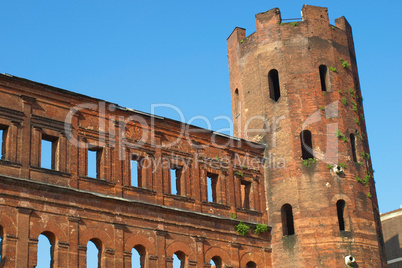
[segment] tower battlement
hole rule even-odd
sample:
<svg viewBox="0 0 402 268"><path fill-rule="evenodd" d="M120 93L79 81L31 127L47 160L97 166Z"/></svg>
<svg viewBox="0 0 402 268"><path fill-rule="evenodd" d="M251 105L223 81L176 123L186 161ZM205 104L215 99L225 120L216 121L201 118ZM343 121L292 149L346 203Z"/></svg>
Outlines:
<svg viewBox="0 0 402 268"><path fill-rule="evenodd" d="M266 167L264 175L268 186L267 203L272 231L273 267L342 267L345 263L345 257L350 255L358 260L364 260L369 267L385 267L385 261L382 241L377 239L382 236L371 163L368 158L369 152L359 80L351 28L344 16L335 20L335 25L330 25L327 7L303 5L301 21L288 22L282 19L279 9L275 8L256 15L256 32L246 36L246 29L236 28L227 40L234 132L236 136L266 144L265 156L274 155L285 160L281 168ZM372 226L363 230L360 226Z"/></svg>

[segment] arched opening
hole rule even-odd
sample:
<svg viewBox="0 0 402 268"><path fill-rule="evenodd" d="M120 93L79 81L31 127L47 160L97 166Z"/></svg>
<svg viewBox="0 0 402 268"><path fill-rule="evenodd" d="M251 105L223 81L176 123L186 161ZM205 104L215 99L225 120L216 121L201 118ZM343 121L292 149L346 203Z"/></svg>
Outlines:
<svg viewBox="0 0 402 268"><path fill-rule="evenodd" d="M250 261L246 264L246 268L256 268L257 266L255 262L251 261Z"/></svg>
<svg viewBox="0 0 402 268"><path fill-rule="evenodd" d="M321 85L321 90L323 91L327 91L328 87L328 67L324 65L320 65L319 68L320 77Z"/></svg>
<svg viewBox="0 0 402 268"><path fill-rule="evenodd" d="M186 263L186 255L182 251L178 251L173 254L173 268L184 268Z"/></svg>
<svg viewBox="0 0 402 268"><path fill-rule="evenodd" d="M3 238L3 229L0 225L0 263L2 262L2 258L3 256L2 252Z"/></svg>
<svg viewBox="0 0 402 268"><path fill-rule="evenodd" d="M314 158L312 146L312 135L310 131L308 130L303 130L300 134L301 147L302 151L302 159L305 160L310 158Z"/></svg>
<svg viewBox="0 0 402 268"><path fill-rule="evenodd" d="M52 268L54 263L54 253L55 237L53 233L49 232L43 232L43 233L39 235L38 240L37 262L37 266L35 267L48 268Z"/></svg>
<svg viewBox="0 0 402 268"><path fill-rule="evenodd" d="M283 205L281 210L282 224L283 234L284 236L289 235L293 235L295 234L294 227L294 223L293 216L292 207L290 204L287 204Z"/></svg>
<svg viewBox="0 0 402 268"><path fill-rule="evenodd" d="M211 268L222 268L222 259L218 256L214 256L211 260L210 262L211 266Z"/></svg>
<svg viewBox="0 0 402 268"><path fill-rule="evenodd" d="M280 88L278 72L276 69L272 69L268 74L268 81L270 94L270 98L275 101L278 101L280 97Z"/></svg>
<svg viewBox="0 0 402 268"><path fill-rule="evenodd" d="M132 250L132 268L138 268L138 267L142 268L146 267L145 260L146 262L146 251L144 246L140 245L136 245Z"/></svg>
<svg viewBox="0 0 402 268"><path fill-rule="evenodd" d="M351 146L353 161L356 162L357 162L356 144L356 139L354 134L352 133L350 134Z"/></svg>
<svg viewBox="0 0 402 268"><path fill-rule="evenodd" d="M339 227L340 231L345 231L345 225L344 214L345 204L346 204L344 200L338 200L336 204L337 208L337 212Z"/></svg>
<svg viewBox="0 0 402 268"><path fill-rule="evenodd" d="M101 258L102 246L102 242L98 239L94 238L90 240L89 240L87 244L87 257L86 262L87 268L97 268L101 267Z"/></svg>

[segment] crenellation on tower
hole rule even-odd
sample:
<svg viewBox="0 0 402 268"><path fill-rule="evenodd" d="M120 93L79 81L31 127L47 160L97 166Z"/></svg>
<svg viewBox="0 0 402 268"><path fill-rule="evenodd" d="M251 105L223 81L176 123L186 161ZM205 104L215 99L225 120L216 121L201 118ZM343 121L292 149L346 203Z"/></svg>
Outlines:
<svg viewBox="0 0 402 268"><path fill-rule="evenodd" d="M369 153L351 28L344 16L336 20L336 26L329 24L328 8L304 5L302 11L302 20L284 23L277 8L256 15L257 31L235 45L228 46L232 101L236 100L233 116L235 135L250 140L255 140L267 144L265 155L280 157L285 162L281 168L266 166L265 177L267 188L267 204L272 231L273 267L311 267L324 265L328 267L342 267L346 255L354 255L358 261L368 260L367 265L375 267L384 267L383 246L377 238L381 230L378 220L378 208L370 160L366 158ZM363 230L361 226L370 226ZM261 130L257 135L255 129Z"/></svg>

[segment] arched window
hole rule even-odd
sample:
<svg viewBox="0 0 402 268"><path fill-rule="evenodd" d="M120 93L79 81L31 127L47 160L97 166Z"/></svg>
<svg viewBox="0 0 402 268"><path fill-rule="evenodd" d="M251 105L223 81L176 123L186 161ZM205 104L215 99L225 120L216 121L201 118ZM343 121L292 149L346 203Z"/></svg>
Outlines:
<svg viewBox="0 0 402 268"><path fill-rule="evenodd" d="M346 204L344 200L338 200L336 204L337 208L337 212L338 218L339 227L340 231L345 231L345 225L344 214L345 204Z"/></svg>
<svg viewBox="0 0 402 268"><path fill-rule="evenodd" d="M300 134L301 147L302 151L302 159L307 160L305 159L314 158L312 146L312 135L310 131L308 130L303 130Z"/></svg>
<svg viewBox="0 0 402 268"><path fill-rule="evenodd" d="M38 238L38 242L37 261L37 267L42 267L46 268L48 267L52 268L54 263L54 250L55 238L53 233L47 232L43 232L45 233L40 234Z"/></svg>
<svg viewBox="0 0 402 268"><path fill-rule="evenodd" d="M246 268L256 268L257 266L255 262L251 261L250 261L246 264Z"/></svg>
<svg viewBox="0 0 402 268"><path fill-rule="evenodd" d="M145 266L146 256L146 252L145 247L144 247L141 245L136 245L132 250L132 268L139 268L137 267L143 268L147 266Z"/></svg>
<svg viewBox="0 0 402 268"><path fill-rule="evenodd" d="M292 210L292 206L290 204L287 204L283 205L281 210L282 224L283 234L284 236L289 235L293 235L295 234L294 227L293 214Z"/></svg>
<svg viewBox="0 0 402 268"><path fill-rule="evenodd" d="M173 254L173 268L184 268L186 263L186 255L182 251L178 251Z"/></svg>
<svg viewBox="0 0 402 268"><path fill-rule="evenodd" d="M222 268L222 259L218 256L214 256L211 260L210 262L211 266L211 268Z"/></svg>
<svg viewBox="0 0 402 268"><path fill-rule="evenodd" d="M89 240L87 244L87 261L86 259L87 268L97 268L101 267L101 257L102 247L102 243L99 239L94 238L90 240Z"/></svg>
<svg viewBox="0 0 402 268"><path fill-rule="evenodd" d="M356 162L357 162L356 145L356 139L354 134L352 133L350 134L351 146L353 161Z"/></svg>
<svg viewBox="0 0 402 268"><path fill-rule="evenodd" d="M327 91L328 87L328 70L327 66L323 65L320 65L319 68L320 77L321 85L321 90L323 91Z"/></svg>
<svg viewBox="0 0 402 268"><path fill-rule="evenodd" d="M280 97L280 88L278 72L276 69L272 69L268 74L268 81L270 94L270 98L275 101L278 101Z"/></svg>

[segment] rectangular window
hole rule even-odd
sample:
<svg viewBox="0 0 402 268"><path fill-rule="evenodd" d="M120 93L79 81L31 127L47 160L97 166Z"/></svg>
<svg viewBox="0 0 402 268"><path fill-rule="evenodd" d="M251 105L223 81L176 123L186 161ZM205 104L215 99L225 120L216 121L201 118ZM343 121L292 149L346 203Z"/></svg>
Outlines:
<svg viewBox="0 0 402 268"><path fill-rule="evenodd" d="M6 153L6 145L7 131L7 127L5 126L1 126L0 124L0 149L1 147L0 154L0 159L5 159Z"/></svg>
<svg viewBox="0 0 402 268"><path fill-rule="evenodd" d="M182 168L177 166L172 166L170 170L171 191L171 194L177 195L181 195L183 194L181 190L181 182Z"/></svg>
<svg viewBox="0 0 402 268"><path fill-rule="evenodd" d="M218 203L217 196L218 177L218 174L209 173L208 171L207 176L207 190L208 202L211 202Z"/></svg>
<svg viewBox="0 0 402 268"><path fill-rule="evenodd" d="M101 166L102 150L101 148L97 148L95 149L88 149L87 168L87 176L93 178L101 178L101 174L100 170Z"/></svg>
<svg viewBox="0 0 402 268"><path fill-rule="evenodd" d="M1 159L4 159L5 152L4 147L5 144L4 139L4 130L2 129L0 129L0 146L1 150L0 152L1 156L0 154Z"/></svg>
<svg viewBox="0 0 402 268"><path fill-rule="evenodd" d="M131 182L131 186L138 187L143 187L142 178L142 158L136 155L132 155L132 157L130 163L130 168Z"/></svg>
<svg viewBox="0 0 402 268"><path fill-rule="evenodd" d="M48 169L52 169L57 170L56 166L57 146L57 138L49 136L43 135L42 134L41 147L41 152L40 167Z"/></svg>
<svg viewBox="0 0 402 268"><path fill-rule="evenodd" d="M251 182L243 181L242 179L241 184L241 204L242 208L246 209L250 209L250 200L251 186Z"/></svg>

